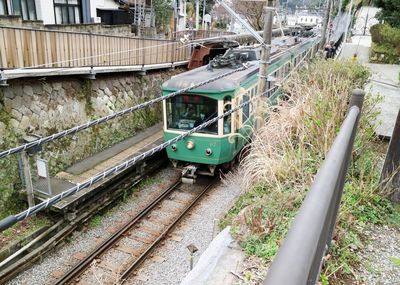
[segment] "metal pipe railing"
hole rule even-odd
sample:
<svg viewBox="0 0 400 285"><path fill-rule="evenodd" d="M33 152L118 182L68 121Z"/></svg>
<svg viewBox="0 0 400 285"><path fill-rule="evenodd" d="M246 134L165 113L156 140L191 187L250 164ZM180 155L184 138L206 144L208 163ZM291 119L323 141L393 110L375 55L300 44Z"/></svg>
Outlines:
<svg viewBox="0 0 400 285"><path fill-rule="evenodd" d="M334 142L314 180L312 185L291 227L268 272L263 284L274 285L293 285L316 284L320 271L323 257L326 252L331 240L338 211L356 133L365 93L360 88L352 91L348 113Z"/></svg>

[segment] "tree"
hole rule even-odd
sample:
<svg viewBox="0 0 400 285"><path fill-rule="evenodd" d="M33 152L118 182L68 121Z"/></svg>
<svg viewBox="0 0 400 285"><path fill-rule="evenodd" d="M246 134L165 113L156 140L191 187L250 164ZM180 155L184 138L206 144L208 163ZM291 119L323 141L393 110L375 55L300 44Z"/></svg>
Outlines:
<svg viewBox="0 0 400 285"><path fill-rule="evenodd" d="M153 0L153 5L155 16L155 23L157 31L166 31L166 27L169 23L170 19L172 15L172 4L171 0Z"/></svg>
<svg viewBox="0 0 400 285"><path fill-rule="evenodd" d="M213 16L213 24L214 28L221 29L226 29L227 25L230 21L230 17L231 18L229 14L225 9L225 8L218 4L217 4L215 5L214 6L212 12L211 12Z"/></svg>
<svg viewBox="0 0 400 285"><path fill-rule="evenodd" d="M263 7L265 4L265 2L259 1L250 2L241 0L232 0L232 7L235 12L239 14L246 19L251 26L256 30L262 30L263 26Z"/></svg>
<svg viewBox="0 0 400 285"><path fill-rule="evenodd" d="M400 27L400 0L375 0L375 5L380 8L382 8L382 10L377 15L380 20L384 20L387 23L393 27Z"/></svg>

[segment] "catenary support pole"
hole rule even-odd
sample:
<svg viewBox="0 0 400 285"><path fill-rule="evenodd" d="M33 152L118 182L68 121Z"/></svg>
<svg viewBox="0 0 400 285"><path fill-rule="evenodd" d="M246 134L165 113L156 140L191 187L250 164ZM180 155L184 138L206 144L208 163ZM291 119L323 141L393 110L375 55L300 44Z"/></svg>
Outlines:
<svg viewBox="0 0 400 285"><path fill-rule="evenodd" d="M267 88L267 75L268 63L270 55L271 44L272 36L272 25L273 17L275 9L266 5L264 8L264 22L263 39L264 43L262 47L259 72L258 93L261 94L265 92ZM262 124L262 113L261 106L262 98L259 98L256 103L256 122L255 126L256 130L260 128Z"/></svg>
<svg viewBox="0 0 400 285"><path fill-rule="evenodd" d="M195 22L196 20L196 31L200 30L199 29L199 1L201 0L196 0L196 15L195 20L196 18Z"/></svg>
<svg viewBox="0 0 400 285"><path fill-rule="evenodd" d="M322 29L321 38L320 49L322 49L325 47L326 41L326 36L329 19L330 9L330 1L332 0L327 0L325 12L323 25Z"/></svg>

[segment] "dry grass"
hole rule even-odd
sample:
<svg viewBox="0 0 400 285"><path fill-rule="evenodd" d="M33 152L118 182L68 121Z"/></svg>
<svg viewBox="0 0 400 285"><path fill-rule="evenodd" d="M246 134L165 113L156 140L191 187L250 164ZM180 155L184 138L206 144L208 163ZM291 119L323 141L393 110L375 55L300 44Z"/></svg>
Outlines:
<svg viewBox="0 0 400 285"><path fill-rule="evenodd" d="M246 183L245 188L249 189L260 181L272 183L281 189L285 188L288 182L287 176L290 175L290 182L294 181L298 184L309 183L313 177L313 173L305 173L304 168L314 164L310 159L319 161L329 149L340 125L346 115L349 92L355 85L351 76L353 72L350 66L346 66L346 72L337 72L340 67L335 63L320 63L307 68L300 73L294 74L284 86L284 90L290 99L286 101L280 101L278 106L265 109L268 113L268 122L255 136L253 141L249 146L249 150L241 165Z"/></svg>
<svg viewBox="0 0 400 285"><path fill-rule="evenodd" d="M369 76L369 72L361 66L346 62L318 61L307 66L288 80L283 88L287 100L281 100L277 106L265 107L267 114L267 123L256 133L241 162L239 175L242 179L242 186L245 191L226 217L223 224L231 223L235 235L247 253L261 258L266 262L271 261L287 232L288 228L313 180L315 175L339 130L348 108L348 102L352 89L363 86ZM326 280L335 280L334 285L349 277L354 278L354 267L358 263L356 253L349 251L349 244L359 244L361 234L356 228L367 222L379 223L393 210L385 199L380 196L378 163L379 157L371 145L375 139L372 126L369 124L377 114L375 106L378 99L367 96L364 105L358 133L352 155L353 159L343 197L340 215L331 257L322 273Z"/></svg>

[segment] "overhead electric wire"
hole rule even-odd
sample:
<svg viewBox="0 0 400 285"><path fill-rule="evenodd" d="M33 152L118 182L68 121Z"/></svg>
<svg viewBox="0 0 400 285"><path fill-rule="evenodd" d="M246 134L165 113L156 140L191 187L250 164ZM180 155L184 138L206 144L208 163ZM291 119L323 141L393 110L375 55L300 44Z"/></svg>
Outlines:
<svg viewBox="0 0 400 285"><path fill-rule="evenodd" d="M151 156L182 139L200 130L237 111L255 99L267 93L275 88L275 86L263 93L253 97L248 101L242 103L236 107L188 131L153 148L118 165L96 175L57 195L47 199L47 200L27 209L19 214L11 215L0 221L0 232L6 229L12 225L33 215L43 210L67 197L73 195L82 190L87 188L100 181L112 175L119 173L124 170Z"/></svg>
<svg viewBox="0 0 400 285"><path fill-rule="evenodd" d="M240 104L234 108L194 128L147 151L103 172L99 173L77 185L63 192L21 212L15 215L11 215L0 221L0 232L8 228L14 224L29 217L46 208L62 200L63 199L91 186L96 183L110 176L120 172L134 165L148 157L152 156L153 154L162 150L176 142L200 130L237 111L260 97L266 95L278 87L275 85L262 93L260 93L249 100ZM295 65L289 74L284 78L286 79L306 58L310 50L308 50L301 60Z"/></svg>
<svg viewBox="0 0 400 285"><path fill-rule="evenodd" d="M40 145L54 140L59 139L68 135L73 134L86 129L93 126L106 122L117 117L119 117L135 111L152 105L159 102L204 85L248 68L248 66L244 66L234 70L220 75L211 79L207 80L177 91L140 104L124 110L119 111L114 113L92 121L87 122L81 125L65 130L25 144L0 152L0 159L15 153L18 153L26 150L32 147ZM314 39L309 39L303 43L309 42ZM290 52L292 48L289 49L284 52Z"/></svg>
<svg viewBox="0 0 400 285"><path fill-rule="evenodd" d="M0 152L0 159L12 154L21 152L26 150L32 147L40 145L54 140L59 139L68 135L76 133L80 131L88 128L108 121L117 117L119 117L154 104L191 90L210 83L237 72L242 71L248 68L250 66L244 65L241 67L236 69L222 74L210 79L190 86L179 90L164 96L161 96L156 98L134 106L130 108L116 112L112 114L103 117L69 129L62 131L57 133L19 146L5 151Z"/></svg>

